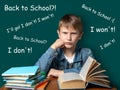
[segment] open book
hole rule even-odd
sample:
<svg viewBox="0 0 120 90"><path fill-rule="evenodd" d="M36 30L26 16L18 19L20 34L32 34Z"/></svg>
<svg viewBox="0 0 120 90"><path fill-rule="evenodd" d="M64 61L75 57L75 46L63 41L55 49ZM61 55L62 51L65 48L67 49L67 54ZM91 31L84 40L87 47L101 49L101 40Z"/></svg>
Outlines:
<svg viewBox="0 0 120 90"><path fill-rule="evenodd" d="M66 89L64 90L69 89L84 89L90 84L96 85L104 87L110 88L110 81L108 80L108 76L107 76L104 74L102 73L106 71L104 69L103 71L100 67L100 63L99 63L94 59L92 57L88 57L88 58L81 69L82 70L78 73L80 74L72 72L68 73L65 73L59 76L58 80L58 84L60 89Z"/></svg>

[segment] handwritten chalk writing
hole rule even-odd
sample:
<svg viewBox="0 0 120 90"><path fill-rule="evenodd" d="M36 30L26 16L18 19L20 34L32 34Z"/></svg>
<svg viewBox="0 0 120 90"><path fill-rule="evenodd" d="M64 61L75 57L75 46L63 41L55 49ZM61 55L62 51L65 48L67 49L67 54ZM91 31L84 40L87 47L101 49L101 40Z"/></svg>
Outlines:
<svg viewBox="0 0 120 90"><path fill-rule="evenodd" d="M42 21L44 21L50 18L51 17L48 16L41 18Z"/></svg>
<svg viewBox="0 0 120 90"><path fill-rule="evenodd" d="M116 19L111 16L107 15L104 13L100 11L98 11L91 7L86 5L87 4L82 4L81 8L87 11L92 13L93 14L98 16L104 19L113 23L114 23Z"/></svg>
<svg viewBox="0 0 120 90"><path fill-rule="evenodd" d="M21 54L30 53L28 54L32 53L32 47L26 47L22 48L14 47L16 48L10 47L8 47L8 52L9 54L13 53L17 54Z"/></svg>
<svg viewBox="0 0 120 90"><path fill-rule="evenodd" d="M87 11L91 11L92 9L92 8L87 6L84 4L82 4L82 8L86 10Z"/></svg>
<svg viewBox="0 0 120 90"><path fill-rule="evenodd" d="M21 28L19 24L18 26L14 27L14 30L17 31Z"/></svg>
<svg viewBox="0 0 120 90"><path fill-rule="evenodd" d="M56 5L52 5L44 6L39 5L35 6L36 5L31 5L30 7L30 11L56 11Z"/></svg>
<svg viewBox="0 0 120 90"><path fill-rule="evenodd" d="M32 39L31 37L30 42L42 44L46 44L47 42L47 40L41 40L33 38Z"/></svg>
<svg viewBox="0 0 120 90"><path fill-rule="evenodd" d="M6 29L7 33L10 33L20 31L20 30L31 26L39 23L50 19L54 17L55 17L53 13L52 13L50 14L49 14L45 16L36 18L36 19L31 20L24 23L22 23L18 25L10 27Z"/></svg>
<svg viewBox="0 0 120 90"><path fill-rule="evenodd" d="M28 42L31 40L27 37L24 37L24 40Z"/></svg>
<svg viewBox="0 0 120 90"><path fill-rule="evenodd" d="M45 39L41 40L37 38L30 37L29 39L29 37L25 37L16 35L13 35L13 40L22 41L31 42L32 43L43 44L47 44L47 40L43 40Z"/></svg>
<svg viewBox="0 0 120 90"><path fill-rule="evenodd" d="M54 14L48 14L48 17L49 15L52 19L54 16Z"/></svg>
<svg viewBox="0 0 120 90"><path fill-rule="evenodd" d="M101 12L98 12L97 14L98 16L103 18L109 21L111 20L111 16L108 16Z"/></svg>
<svg viewBox="0 0 120 90"><path fill-rule="evenodd" d="M19 11L20 10L18 5L12 6L4 5L4 10L7 11Z"/></svg>
<svg viewBox="0 0 120 90"><path fill-rule="evenodd" d="M33 23L34 22L26 22L25 25L25 27L31 26Z"/></svg>
<svg viewBox="0 0 120 90"><path fill-rule="evenodd" d="M30 9L26 6L21 5L23 6L21 6L22 11L28 11Z"/></svg>
<svg viewBox="0 0 120 90"><path fill-rule="evenodd" d="M17 11L31 11L31 12L35 11L33 12L38 11L45 11L43 12L50 11L56 11L56 5L50 5L52 4L46 5L32 5L28 6L20 5L22 6L18 5L6 5L8 4L4 5L4 11L6 12L10 11L8 12Z"/></svg>
<svg viewBox="0 0 120 90"><path fill-rule="evenodd" d="M22 36L18 37L19 36L15 35L13 37L14 40L24 40L24 38Z"/></svg>
<svg viewBox="0 0 120 90"><path fill-rule="evenodd" d="M114 26L101 27L97 27L91 26L90 28L91 32L97 32L98 33L103 32L101 33L106 32L110 32L114 33L116 31L116 27Z"/></svg>
<svg viewBox="0 0 120 90"><path fill-rule="evenodd" d="M106 42L103 44L99 46L101 50L102 50L108 47L112 46L112 43L113 45L116 41L114 38L112 39L107 42Z"/></svg>
<svg viewBox="0 0 120 90"><path fill-rule="evenodd" d="M95 14L97 13L97 11L93 9L92 8L92 13Z"/></svg>

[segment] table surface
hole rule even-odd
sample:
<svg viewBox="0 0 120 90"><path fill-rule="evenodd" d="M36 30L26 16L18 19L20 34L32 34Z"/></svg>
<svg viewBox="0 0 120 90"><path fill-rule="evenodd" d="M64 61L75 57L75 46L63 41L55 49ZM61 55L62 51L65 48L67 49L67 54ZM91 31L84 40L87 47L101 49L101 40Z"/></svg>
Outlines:
<svg viewBox="0 0 120 90"><path fill-rule="evenodd" d="M45 90L60 90L58 88L57 79L55 78L51 80L47 86ZM92 87L94 88L89 88L85 90L117 90L117 89L113 87L112 89L105 88L99 87ZM3 87L1 87L0 90L11 90L11 89Z"/></svg>

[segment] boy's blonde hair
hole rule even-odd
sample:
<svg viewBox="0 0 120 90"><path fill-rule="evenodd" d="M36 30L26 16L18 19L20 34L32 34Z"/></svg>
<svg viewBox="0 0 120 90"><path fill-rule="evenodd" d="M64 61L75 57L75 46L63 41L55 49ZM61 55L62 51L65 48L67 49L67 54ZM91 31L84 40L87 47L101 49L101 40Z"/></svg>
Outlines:
<svg viewBox="0 0 120 90"><path fill-rule="evenodd" d="M80 17L77 16L72 14L68 14L64 16L60 19L59 23L58 28L60 31L60 27L64 27L68 28L72 27L72 28L81 32L82 32L82 22L80 18Z"/></svg>

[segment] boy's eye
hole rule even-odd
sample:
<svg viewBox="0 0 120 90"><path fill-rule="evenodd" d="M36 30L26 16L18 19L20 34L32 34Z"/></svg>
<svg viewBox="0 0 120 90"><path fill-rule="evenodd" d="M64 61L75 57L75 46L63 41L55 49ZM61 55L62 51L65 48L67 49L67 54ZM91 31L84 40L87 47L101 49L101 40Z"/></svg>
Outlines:
<svg viewBox="0 0 120 90"><path fill-rule="evenodd" d="M63 34L67 34L67 32L63 32Z"/></svg>
<svg viewBox="0 0 120 90"><path fill-rule="evenodd" d="M76 32L71 34L74 34L72 35L78 34Z"/></svg>

